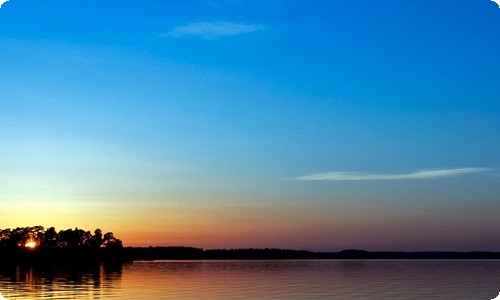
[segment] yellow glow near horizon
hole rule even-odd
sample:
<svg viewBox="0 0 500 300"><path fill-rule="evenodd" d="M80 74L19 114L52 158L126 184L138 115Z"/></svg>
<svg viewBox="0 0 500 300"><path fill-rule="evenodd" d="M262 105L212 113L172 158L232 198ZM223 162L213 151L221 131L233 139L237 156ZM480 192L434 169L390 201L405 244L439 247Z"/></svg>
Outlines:
<svg viewBox="0 0 500 300"><path fill-rule="evenodd" d="M25 245L25 247L30 248L35 248L37 245L37 243L33 241L29 241L31 242L27 242Z"/></svg>

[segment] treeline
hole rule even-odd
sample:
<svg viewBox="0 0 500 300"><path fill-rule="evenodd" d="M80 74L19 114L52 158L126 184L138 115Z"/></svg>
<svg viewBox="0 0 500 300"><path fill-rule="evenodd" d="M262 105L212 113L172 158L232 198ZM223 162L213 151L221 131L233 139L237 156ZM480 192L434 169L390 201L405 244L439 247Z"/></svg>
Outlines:
<svg viewBox="0 0 500 300"><path fill-rule="evenodd" d="M103 233L101 229L97 229L92 233L79 228L56 231L54 227L46 229L41 226L0 229L0 264L18 263L35 264L74 263L96 263L105 262L118 263L137 260L154 260L199 259L214 260L235 259L239 260L250 259L402 259L500 259L500 252L397 252L385 251L373 252L351 249L338 252L314 252L302 250L296 250L269 248L261 249L215 249L205 250L200 248L176 246L166 247L123 247L122 241L114 236L112 232Z"/></svg>
<svg viewBox="0 0 500 300"><path fill-rule="evenodd" d="M500 259L500 252L476 251L467 252L447 251L419 251L413 252L391 251L376 251L372 252L364 250L350 249L337 252L321 253L324 258L329 259L354 259L358 260L369 259L409 259L416 260L439 259Z"/></svg>
<svg viewBox="0 0 500 300"><path fill-rule="evenodd" d="M260 249L248 248L250 249L212 249L206 250L199 248L174 246L168 247L128 247L124 248L124 255L130 260L164 260L187 259L200 259L215 260L236 259L240 260L251 259L255 260L258 259L318 259L325 258L323 254L301 250L294 250L270 248Z"/></svg>
<svg viewBox="0 0 500 300"><path fill-rule="evenodd" d="M114 237L112 232L103 233L101 229L96 229L93 234L89 231L77 228L57 231L53 226L45 230L43 226L33 226L31 227L18 227L14 229L9 228L0 230L0 247L10 247L17 248L21 247L46 248L80 248L84 247L91 248L99 248L103 247L122 248L122 241Z"/></svg>
<svg viewBox="0 0 500 300"><path fill-rule="evenodd" d="M219 249L205 250L204 255L205 259L319 259L323 258L322 254L309 251L301 250L279 249L273 248L257 249L251 248L249 249Z"/></svg>
<svg viewBox="0 0 500 300"><path fill-rule="evenodd" d="M337 252L315 252L300 250L278 249L274 248L256 249L252 248L246 249L215 249L205 250L200 248L186 247L124 247L124 256L130 261L137 260L173 260L186 259L225 260L229 259L240 260L275 259L338 259L342 260L351 259L357 260L370 259L410 259L414 260L441 259L500 259L500 252L495 252L477 251L471 252L433 251L409 252L385 251L379 251L371 252L363 250L348 249Z"/></svg>
<svg viewBox="0 0 500 300"><path fill-rule="evenodd" d="M122 260L123 256L123 245L121 240L115 237L112 232L103 233L101 229L96 229L93 234L89 231L77 228L57 231L53 226L45 230L44 226L33 226L31 227L19 227L12 229L9 228L0 230L0 262L49 262L80 262L118 260Z"/></svg>

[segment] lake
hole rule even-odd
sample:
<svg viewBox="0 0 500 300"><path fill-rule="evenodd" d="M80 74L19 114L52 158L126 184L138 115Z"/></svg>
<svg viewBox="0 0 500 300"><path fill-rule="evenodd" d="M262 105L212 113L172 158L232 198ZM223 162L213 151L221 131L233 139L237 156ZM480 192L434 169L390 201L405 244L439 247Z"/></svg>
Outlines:
<svg viewBox="0 0 500 300"><path fill-rule="evenodd" d="M493 299L500 293L500 260L296 260L239 261L141 261L112 267L99 265L84 268L80 267L0 267L0 291L4 297L10 300L15 299Z"/></svg>

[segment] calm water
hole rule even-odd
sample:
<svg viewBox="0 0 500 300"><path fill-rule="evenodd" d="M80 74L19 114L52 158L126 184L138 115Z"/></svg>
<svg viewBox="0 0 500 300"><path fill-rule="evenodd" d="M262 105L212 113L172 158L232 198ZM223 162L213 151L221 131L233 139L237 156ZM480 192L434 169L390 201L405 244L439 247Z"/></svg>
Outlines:
<svg viewBox="0 0 500 300"><path fill-rule="evenodd" d="M24 268L18 267L0 268L0 292L8 299L195 299L492 299L500 293L500 261L397 261L363 261L355 260L347 261L329 260L307 261L173 261L139 262L113 267L96 266L88 268Z"/></svg>

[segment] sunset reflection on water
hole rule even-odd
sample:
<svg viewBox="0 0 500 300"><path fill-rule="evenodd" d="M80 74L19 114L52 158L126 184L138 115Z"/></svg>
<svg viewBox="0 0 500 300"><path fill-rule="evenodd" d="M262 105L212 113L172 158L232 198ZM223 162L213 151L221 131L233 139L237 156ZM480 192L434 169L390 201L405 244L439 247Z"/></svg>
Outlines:
<svg viewBox="0 0 500 300"><path fill-rule="evenodd" d="M98 264L90 266L4 266L0 268L0 290L5 298L10 299L86 299L103 299L113 295L115 288L120 286L121 274L122 265L112 266L105 266Z"/></svg>
<svg viewBox="0 0 500 300"><path fill-rule="evenodd" d="M20 267L0 268L0 293L9 300L18 299L165 299L370 299L490 299L498 295L500 278L500 261L440 261L388 260L384 261L340 260L264 260L262 261L160 261L138 262L112 267L100 265L87 268L54 267L50 268Z"/></svg>

